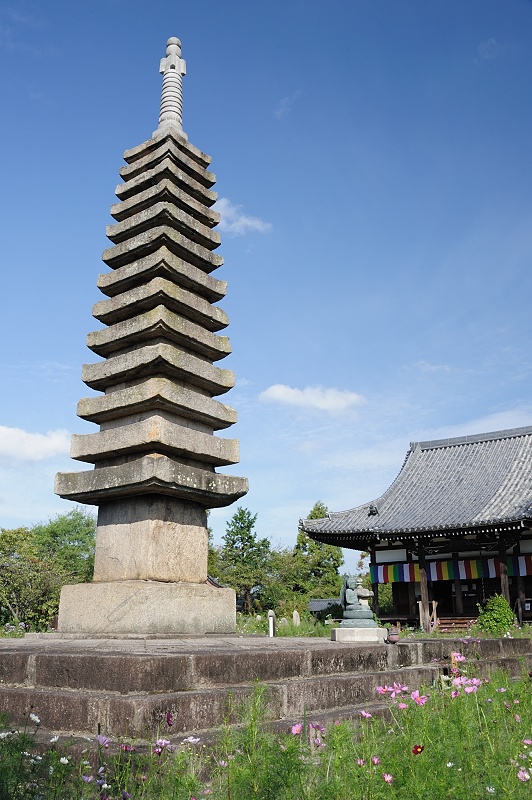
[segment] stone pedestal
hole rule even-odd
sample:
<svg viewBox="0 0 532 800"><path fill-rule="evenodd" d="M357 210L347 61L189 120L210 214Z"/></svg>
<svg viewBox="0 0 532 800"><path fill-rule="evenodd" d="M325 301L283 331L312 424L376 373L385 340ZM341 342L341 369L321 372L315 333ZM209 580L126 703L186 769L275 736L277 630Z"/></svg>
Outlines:
<svg viewBox="0 0 532 800"><path fill-rule="evenodd" d="M351 643L355 642L364 643L377 643L384 644L387 637L387 629L376 627L340 627L331 630L331 641L338 642L347 642Z"/></svg>
<svg viewBox="0 0 532 800"><path fill-rule="evenodd" d="M179 583L165 583L158 581L128 580L64 586L62 590L59 611L60 629L61 633L92 634L184 634L203 635L209 633L221 634L234 632L236 621L236 606L234 589L213 587L207 584Z"/></svg>

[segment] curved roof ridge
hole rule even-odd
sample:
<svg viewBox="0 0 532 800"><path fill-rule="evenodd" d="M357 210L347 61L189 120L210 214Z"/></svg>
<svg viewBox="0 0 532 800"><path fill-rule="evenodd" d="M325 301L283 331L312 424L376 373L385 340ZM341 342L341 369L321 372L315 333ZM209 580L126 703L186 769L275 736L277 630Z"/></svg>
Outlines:
<svg viewBox="0 0 532 800"><path fill-rule="evenodd" d="M410 451L418 447L423 450L441 447L450 447L458 445L489 441L499 440L527 435L532 435L532 425L516 428L471 435L415 442L410 442Z"/></svg>

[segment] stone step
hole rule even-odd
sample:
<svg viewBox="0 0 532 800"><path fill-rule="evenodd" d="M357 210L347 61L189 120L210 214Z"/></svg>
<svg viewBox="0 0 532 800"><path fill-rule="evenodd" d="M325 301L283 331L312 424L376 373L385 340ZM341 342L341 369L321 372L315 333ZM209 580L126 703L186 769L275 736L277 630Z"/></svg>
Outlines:
<svg viewBox="0 0 532 800"><path fill-rule="evenodd" d="M412 690L433 685L451 664L450 653L461 648L477 676L486 677L499 667L516 677L532 664L532 650L528 639L485 640L467 643L456 640L428 640L391 645L347 645L308 640L245 640L241 637L145 639L66 636L46 636L0 644L0 710L8 714L14 723L21 723L30 709L40 717L44 728L57 732L76 732L94 736L99 726L108 735L151 739L165 729L168 711L174 718L173 736L216 730L227 720L236 724L242 703L253 694L257 680L268 687L266 721L281 728L304 718L319 721L358 717L361 709L384 708L375 690L377 685L405 684Z"/></svg>

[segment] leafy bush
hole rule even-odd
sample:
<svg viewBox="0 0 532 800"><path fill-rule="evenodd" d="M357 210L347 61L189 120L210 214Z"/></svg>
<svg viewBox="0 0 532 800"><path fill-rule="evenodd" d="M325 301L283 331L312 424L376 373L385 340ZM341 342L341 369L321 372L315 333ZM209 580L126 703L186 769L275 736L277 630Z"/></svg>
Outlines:
<svg viewBox="0 0 532 800"><path fill-rule="evenodd" d="M477 622L477 627L485 633L495 636L500 636L507 632L514 624L515 620L515 616L510 606L507 601L502 595L496 594L489 598L483 608L478 603L479 615Z"/></svg>

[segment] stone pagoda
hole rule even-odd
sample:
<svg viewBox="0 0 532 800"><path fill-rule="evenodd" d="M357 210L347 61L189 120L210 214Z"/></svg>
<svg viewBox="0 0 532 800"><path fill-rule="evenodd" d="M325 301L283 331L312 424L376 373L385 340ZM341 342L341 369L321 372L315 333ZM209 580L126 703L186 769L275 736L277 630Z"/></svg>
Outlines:
<svg viewBox="0 0 532 800"><path fill-rule="evenodd" d="M217 473L214 468L239 462L238 440L216 437L214 432L236 423L236 411L213 398L227 392L234 384L233 373L213 365L232 351L227 337L217 334L229 324L226 314L214 304L225 296L226 284L211 275L224 261L213 252L221 242L214 230L220 215L211 209L218 195L211 190L216 178L208 169L211 158L189 143L182 127L182 79L186 67L178 38L170 38L162 64L163 82L159 125L150 140L123 154L127 164L119 171L124 182L115 190L119 201L110 209L116 223L106 229L113 246L103 252L103 260L112 270L98 277L98 286L107 297L93 307L93 316L106 326L88 335L87 346L103 360L83 366L82 377L88 387L104 393L80 400L77 415L100 426L99 432L72 436L71 457L95 465L93 470L57 474L55 492L63 498L98 506L94 582L63 587L59 612L59 631L80 634L181 634L228 633L235 630L235 591L210 585L207 572L208 537L206 509L230 505L247 492L247 479Z"/></svg>

